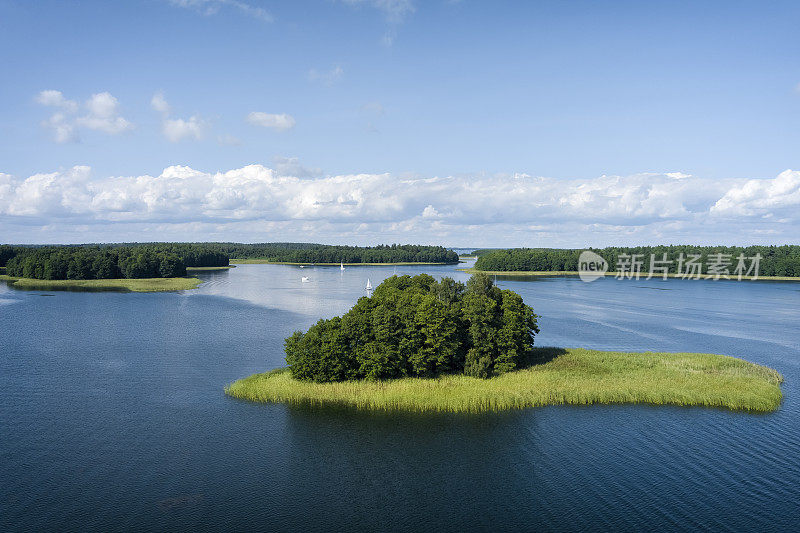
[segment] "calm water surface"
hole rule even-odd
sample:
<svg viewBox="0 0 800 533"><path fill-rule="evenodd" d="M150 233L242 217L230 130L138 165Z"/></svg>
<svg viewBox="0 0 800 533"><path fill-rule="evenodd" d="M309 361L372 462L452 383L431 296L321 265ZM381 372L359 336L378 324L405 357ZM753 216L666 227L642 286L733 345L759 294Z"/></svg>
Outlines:
<svg viewBox="0 0 800 533"><path fill-rule="evenodd" d="M785 376L783 407L772 415L751 415L714 409L632 406L552 407L485 415L372 414L339 409L313 410L242 402L223 396L224 384L251 373L282 366L282 339L293 331L346 311L362 294L368 276L374 284L394 273L466 276L449 267L396 267L306 268L245 264L230 271L204 274L200 290L162 294L23 292L0 285L0 530L130 530L333 530L454 531L477 530L673 530L792 531L800 518L800 283L599 280L589 285L571 277L530 280L498 279L499 286L520 292L541 316L537 344L619 350L699 351L733 355L776 368Z"/></svg>

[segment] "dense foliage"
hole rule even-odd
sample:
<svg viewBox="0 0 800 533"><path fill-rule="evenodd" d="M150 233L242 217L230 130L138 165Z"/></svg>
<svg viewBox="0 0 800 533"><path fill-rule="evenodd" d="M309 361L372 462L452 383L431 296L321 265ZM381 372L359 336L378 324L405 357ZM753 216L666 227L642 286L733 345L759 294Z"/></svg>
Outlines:
<svg viewBox="0 0 800 533"><path fill-rule="evenodd" d="M251 244L225 243L122 243L118 244L68 246L0 246L0 266L5 266L7 261L16 255L45 249L52 250L68 248L116 249L141 248L152 251L173 254L182 258L187 267L224 266L229 265L229 259L262 259L277 262L306 263L387 263L409 262L432 263L458 263L458 256L454 251L438 246L402 245L382 245L370 247L341 246L304 243L273 243Z"/></svg>
<svg viewBox="0 0 800 533"><path fill-rule="evenodd" d="M78 280L132 278L159 278L180 277L186 275L186 264L183 258L169 251L140 246L128 248L86 247L46 247L32 248L9 259L6 266L6 273L11 276L36 279L59 280L67 279Z"/></svg>
<svg viewBox="0 0 800 533"><path fill-rule="evenodd" d="M682 254L685 259L692 255L700 255L698 261L705 266L711 263L715 254L729 255L732 263L731 270L737 265L737 257L743 254L749 267L752 262L750 259L760 253L759 276L800 276L800 245L766 246L752 246L744 247L674 245L668 246L613 247L591 250L601 256L608 262L610 271L614 271L621 255L640 255L644 263L643 272L647 271L652 253L657 261L661 261L666 252L668 272L678 274L679 260ZM479 256L474 269L485 271L578 271L578 259L582 250L570 249L528 248L519 248L493 251Z"/></svg>
<svg viewBox="0 0 800 533"><path fill-rule="evenodd" d="M285 341L286 360L294 378L319 382L327 382L360 379L384 379L408 376L430 377L445 373L458 373L485 378L513 370L521 363L533 346L534 334L539 332L533 308L524 304L520 296L509 290L499 290L486 275L474 275L466 285L447 277L437 281L429 275L422 274L417 276L394 276L387 279L376 288L372 297L362 297L351 310L342 316L320 321L305 332L296 332Z"/></svg>
<svg viewBox="0 0 800 533"><path fill-rule="evenodd" d="M214 244L234 259L258 258L279 262L306 263L387 263L410 262L445 263L458 263L458 253L440 246L402 245L394 244L363 247L297 243L273 243L251 244L218 243Z"/></svg>

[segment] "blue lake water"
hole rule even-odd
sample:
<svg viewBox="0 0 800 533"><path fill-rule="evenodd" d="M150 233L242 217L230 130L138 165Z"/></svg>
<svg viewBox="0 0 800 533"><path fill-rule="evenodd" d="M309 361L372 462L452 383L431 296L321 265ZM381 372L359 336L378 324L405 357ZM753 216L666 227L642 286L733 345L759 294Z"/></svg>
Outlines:
<svg viewBox="0 0 800 533"><path fill-rule="evenodd" d="M551 407L482 415L426 415L366 413L343 409L320 410L244 402L225 397L223 387L237 378L283 365L282 340L293 331L346 311L361 296L368 277L374 285L389 275L421 272L467 279L452 267L395 267L305 268L271 265L242 265L229 271L201 274L206 282L196 291L156 294L16 291L0 283L0 531L85 530L254 530L287 531L643 530L796 531L800 509L800 283L602 279L588 284L574 278L498 279L499 286L516 290L541 316L537 345L640 351L691 351L729 354L778 369L785 377L784 403L776 414L754 415L713 409L640 406Z"/></svg>

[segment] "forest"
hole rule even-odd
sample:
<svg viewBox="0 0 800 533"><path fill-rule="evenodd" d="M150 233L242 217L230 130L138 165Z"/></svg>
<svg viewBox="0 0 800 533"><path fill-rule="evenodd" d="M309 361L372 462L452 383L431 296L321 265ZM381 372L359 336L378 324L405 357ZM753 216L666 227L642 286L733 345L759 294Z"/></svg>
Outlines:
<svg viewBox="0 0 800 533"><path fill-rule="evenodd" d="M454 251L438 246L402 245L382 245L370 247L327 245L308 243L272 243L250 244L226 243L120 243L116 244L99 244L44 246L0 245L0 267L7 267L6 273L11 276L39 279L103 279L169 277L185 276L186 267L212 267L229 265L230 259L259 259L276 262L305 263L392 263L409 262L432 263L458 263L458 256Z"/></svg>
<svg viewBox="0 0 800 533"><path fill-rule="evenodd" d="M0 246L0 259L4 259L7 275L16 277L53 280L76 280L138 278L164 278L185 276L187 266L223 266L228 264L228 256L217 251L205 249L200 245L165 243L161 244L126 246L52 246L36 247Z"/></svg>
<svg viewBox="0 0 800 533"><path fill-rule="evenodd" d="M272 243L250 244L222 243L208 243L207 246L217 247L233 259L262 259L277 262L304 263L395 263L408 262L431 263L458 263L458 253L440 246L406 245L391 244L366 247L316 244L308 243Z"/></svg>
<svg viewBox="0 0 800 533"><path fill-rule="evenodd" d="M731 260L730 269L732 273L737 264L737 258L742 254L747 260L747 267L751 267L752 259L757 253L761 256L758 272L758 276L800 276L800 245L762 246L711 246L672 245L666 246L612 247L597 249L588 248L602 257L609 263L609 271L614 271L621 255L640 255L644 263L641 271L647 273L652 254L657 261L661 261L666 253L668 273L678 274L679 259L682 253L685 260L692 255L700 256L695 260L705 266L713 262L713 254L723 254ZM490 251L479 256L473 268L480 271L578 271L578 259L582 249L525 248Z"/></svg>
<svg viewBox="0 0 800 533"><path fill-rule="evenodd" d="M285 341L286 361L294 378L307 381L328 382L364 379L373 380L406 377L432 377L442 374L463 374L476 377L486 378L515 370L532 349L535 334L539 332L536 315L517 293L497 288L488 276L478 273L465 284L446 277L438 281L426 273L415 276L392 276L381 283L370 297L362 297L344 316L321 320L305 332L297 331Z"/></svg>
<svg viewBox="0 0 800 533"><path fill-rule="evenodd" d="M159 253L173 254L181 257L187 267L214 266L227 266L230 259L258 259L276 262L301 263L399 263L403 262L426 263L458 263L458 255L453 251L440 246L404 245L395 244L366 247L330 245L307 243L269 243L251 244L229 243L120 243L114 244L65 245L61 246L34 246L0 245L0 267L4 266L13 256L40 251L53 252L57 250L80 248L89 249L109 249L116 250L134 248L141 248Z"/></svg>

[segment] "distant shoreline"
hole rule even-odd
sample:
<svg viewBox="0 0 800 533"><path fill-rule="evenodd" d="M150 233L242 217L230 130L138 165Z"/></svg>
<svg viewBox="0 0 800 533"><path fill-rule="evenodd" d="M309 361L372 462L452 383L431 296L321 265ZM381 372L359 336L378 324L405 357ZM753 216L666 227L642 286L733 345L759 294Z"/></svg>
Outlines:
<svg viewBox="0 0 800 533"><path fill-rule="evenodd" d="M561 277L580 276L579 272L575 271L486 271L471 268L467 269L456 269L459 271L471 274L481 273L494 276L524 276ZM772 276L742 276L742 281L800 281L800 277ZM696 279L705 280L714 279L714 276L704 275L697 277L686 278L680 274L669 273L666 277L681 279ZM719 279L726 280L738 281L738 276L729 276L726 278L721 276ZM607 273L597 275L618 277L618 272L605 272ZM646 280L649 272L641 272L639 275L639 280ZM655 275L650 279L663 279L663 274ZM628 276L627 272L624 276Z"/></svg>
<svg viewBox="0 0 800 533"><path fill-rule="evenodd" d="M208 271L223 270L227 270L235 267L235 265L230 265L226 266L216 266L194 267L186 267L186 271Z"/></svg>
<svg viewBox="0 0 800 533"><path fill-rule="evenodd" d="M89 280L47 280L27 278L21 278L4 275L0 275L0 281L7 281L13 289L32 290L42 290L46 291L57 290L94 291L145 292L160 292L196 289L203 281L193 277L165 278L99 279Z"/></svg>
<svg viewBox="0 0 800 533"><path fill-rule="evenodd" d="M340 266L341 262L335 262L323 263L319 262L315 263L309 262L290 262L274 261L266 259L231 259L229 263L236 264L269 264L297 266ZM433 262L393 262L391 263L344 263L344 266L433 266L454 265L459 263Z"/></svg>
<svg viewBox="0 0 800 533"><path fill-rule="evenodd" d="M782 376L773 369L724 355L690 353L610 352L581 349L534 348L534 355L541 356L541 362L487 380L460 375L444 375L434 379L406 378L382 381L365 380L319 383L294 379L287 367L243 378L227 386L224 393L235 398L258 402L322 406L338 406L369 410L393 411L478 413L552 405L637 404L715 407L752 412L771 412L778 409L782 400Z"/></svg>

